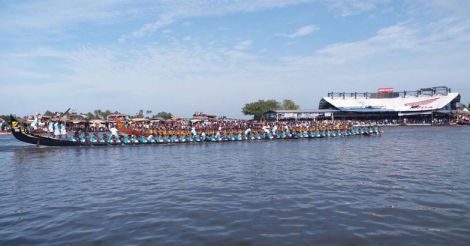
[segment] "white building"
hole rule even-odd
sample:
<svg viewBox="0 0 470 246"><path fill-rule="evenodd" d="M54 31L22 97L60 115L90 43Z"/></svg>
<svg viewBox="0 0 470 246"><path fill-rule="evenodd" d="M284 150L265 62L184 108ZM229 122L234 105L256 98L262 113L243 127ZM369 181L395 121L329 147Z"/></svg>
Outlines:
<svg viewBox="0 0 470 246"><path fill-rule="evenodd" d="M340 93L331 92L320 100L319 109L313 110L270 110L264 114L266 119L271 120L303 120L331 118L342 119L398 119L402 117L417 117L428 116L432 118L435 115L449 115L451 110L455 110L460 102L460 94L456 92L451 92L451 89L445 86L424 88L414 91L408 91L396 92L391 88L379 88L377 92L369 93L356 93L358 92L348 93L344 92Z"/></svg>
<svg viewBox="0 0 470 246"><path fill-rule="evenodd" d="M399 116L404 115L410 115L429 114L441 110L451 110L456 108L456 104L460 102L460 94L456 92L451 92L450 88L443 86L438 87L424 88L419 90L413 91L394 92L390 90L384 92L382 87L379 91L375 93L329 93L327 97L322 98L319 105L319 109L332 109L344 112L350 112L366 114L371 113L375 114L380 113L395 113Z"/></svg>

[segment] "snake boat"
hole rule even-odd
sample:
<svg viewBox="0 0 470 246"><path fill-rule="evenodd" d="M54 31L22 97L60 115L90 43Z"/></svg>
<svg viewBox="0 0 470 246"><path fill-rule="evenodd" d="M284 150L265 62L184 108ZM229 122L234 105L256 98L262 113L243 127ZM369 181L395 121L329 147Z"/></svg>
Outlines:
<svg viewBox="0 0 470 246"><path fill-rule="evenodd" d="M299 139L326 138L356 136L365 136L380 135L381 131L377 128L361 128L339 131L331 131L301 132L290 134L279 134L276 136L270 133L261 134L256 136L252 135L239 136L207 136L203 135L187 136L156 137L145 135L134 135L134 131L120 127L120 134L116 137L107 137L98 139L93 137L89 138L82 137L78 139L72 137L59 139L35 133L31 133L28 129L25 123L18 120L13 116L10 117L11 132L16 139L23 142L40 146L106 146L129 145L169 144L174 144L216 142L249 141L263 141L276 140Z"/></svg>

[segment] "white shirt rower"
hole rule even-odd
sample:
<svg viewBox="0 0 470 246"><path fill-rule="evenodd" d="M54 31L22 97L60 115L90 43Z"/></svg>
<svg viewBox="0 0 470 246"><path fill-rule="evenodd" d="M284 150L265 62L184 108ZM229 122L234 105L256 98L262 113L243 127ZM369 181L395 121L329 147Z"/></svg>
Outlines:
<svg viewBox="0 0 470 246"><path fill-rule="evenodd" d="M64 123L61 123L60 126L60 135L66 136L67 134L66 127Z"/></svg>
<svg viewBox="0 0 470 246"><path fill-rule="evenodd" d="M55 122L54 125L54 136L57 137L60 135L60 130L58 122Z"/></svg>
<svg viewBox="0 0 470 246"><path fill-rule="evenodd" d="M269 126L263 126L262 128L265 133L269 133L270 131L269 130Z"/></svg>
<svg viewBox="0 0 470 246"><path fill-rule="evenodd" d="M113 127L109 129L110 131L112 136L117 136L118 134L118 129L117 129L114 127Z"/></svg>
<svg viewBox="0 0 470 246"><path fill-rule="evenodd" d="M49 122L48 125L48 129L50 134L53 134L54 131L53 122Z"/></svg>
<svg viewBox="0 0 470 246"><path fill-rule="evenodd" d="M38 121L39 120L35 117L32 123L31 122L31 127L35 130L37 130Z"/></svg>

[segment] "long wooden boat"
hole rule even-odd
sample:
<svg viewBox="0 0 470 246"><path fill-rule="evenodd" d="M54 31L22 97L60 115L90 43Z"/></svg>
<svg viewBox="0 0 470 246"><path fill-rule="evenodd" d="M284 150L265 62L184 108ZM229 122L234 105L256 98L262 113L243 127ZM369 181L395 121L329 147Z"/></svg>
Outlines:
<svg viewBox="0 0 470 246"><path fill-rule="evenodd" d="M347 136L360 135L365 136L376 135L380 135L381 131L377 130L357 131L353 134L345 135L334 133L326 135L325 134L319 135L311 136L301 136L303 133L284 138L270 136L270 137L263 136L262 138L250 139L245 138L241 139L209 139L200 139L196 140L191 137L173 140L169 140L147 141L147 138L143 135L133 134L133 131L124 131L127 129L119 128L120 134L132 135L136 138L128 142L120 140L122 135L116 139L107 141L74 140L64 139L59 139L32 133L30 133L25 124L16 119L14 116L11 116L10 127L11 125L11 132L16 139L23 142L40 146L102 146L125 145L137 145L160 144L189 143L218 142L245 141L258 141L275 140L298 139L303 138L307 139L312 138L319 138L330 137Z"/></svg>
<svg viewBox="0 0 470 246"><path fill-rule="evenodd" d="M125 134L129 135L144 136L148 136L152 134L146 132L134 129L128 128L122 123L120 119L116 119L116 125L119 132Z"/></svg>

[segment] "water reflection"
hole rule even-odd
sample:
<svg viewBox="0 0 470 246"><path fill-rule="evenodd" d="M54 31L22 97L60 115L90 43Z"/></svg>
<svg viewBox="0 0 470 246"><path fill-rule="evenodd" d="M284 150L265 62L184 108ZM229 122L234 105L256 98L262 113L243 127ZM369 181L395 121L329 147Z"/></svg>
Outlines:
<svg viewBox="0 0 470 246"><path fill-rule="evenodd" d="M0 138L0 186L0 244L51 244L120 244L275 244L288 241L295 245L316 243L329 244L384 244L401 241L425 245L432 244L464 245L469 240L470 228L469 202L470 198L469 160L470 128L389 128L382 137L367 137L294 141L158 146L42 148L26 146L10 138Z"/></svg>

